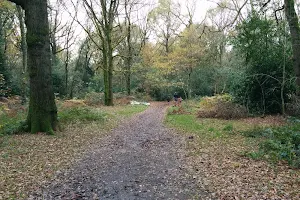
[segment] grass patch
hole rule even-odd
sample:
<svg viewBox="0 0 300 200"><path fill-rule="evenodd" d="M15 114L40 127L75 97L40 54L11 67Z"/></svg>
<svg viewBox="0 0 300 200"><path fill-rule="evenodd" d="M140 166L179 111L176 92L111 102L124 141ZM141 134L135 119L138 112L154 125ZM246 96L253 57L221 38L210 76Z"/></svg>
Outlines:
<svg viewBox="0 0 300 200"><path fill-rule="evenodd" d="M204 118L198 119L195 115L189 114L183 114L175 115L171 114L175 108L170 108L168 113L169 113L165 120L168 125L179 129L188 132L195 133L200 136L205 137L209 136L218 135L218 137L222 136L226 136L234 134L238 134L243 131L247 130L251 130L254 126L245 122L237 120L230 120L214 119Z"/></svg>
<svg viewBox="0 0 300 200"><path fill-rule="evenodd" d="M203 124L197 123L195 116L191 115L168 115L166 120L167 124L168 124L177 128L179 128L189 132L201 132L203 131L205 127L204 128Z"/></svg>
<svg viewBox="0 0 300 200"><path fill-rule="evenodd" d="M149 106L141 105L125 105L127 106L122 106L121 109L117 109L117 112L116 110L115 114L125 117L130 117L134 115L135 114L145 111L148 107Z"/></svg>
<svg viewBox="0 0 300 200"><path fill-rule="evenodd" d="M107 117L107 113L102 111L100 108L88 107L74 107L70 108L67 108L63 109L58 112L58 117L59 121L64 123L68 122L81 121L86 121L84 122L91 121L100 121L104 122L104 121Z"/></svg>

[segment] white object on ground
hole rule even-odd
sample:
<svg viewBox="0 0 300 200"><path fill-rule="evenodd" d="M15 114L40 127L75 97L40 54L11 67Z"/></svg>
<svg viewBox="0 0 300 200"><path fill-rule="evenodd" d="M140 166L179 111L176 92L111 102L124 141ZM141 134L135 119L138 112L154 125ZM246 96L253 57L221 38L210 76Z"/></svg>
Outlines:
<svg viewBox="0 0 300 200"><path fill-rule="evenodd" d="M150 106L150 103L144 102L131 101L130 104L133 105L143 105Z"/></svg>

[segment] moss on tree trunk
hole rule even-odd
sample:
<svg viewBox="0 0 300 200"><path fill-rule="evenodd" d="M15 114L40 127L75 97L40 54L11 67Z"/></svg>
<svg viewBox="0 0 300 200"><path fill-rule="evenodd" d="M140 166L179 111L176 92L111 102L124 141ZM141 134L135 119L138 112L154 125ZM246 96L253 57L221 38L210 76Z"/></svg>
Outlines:
<svg viewBox="0 0 300 200"><path fill-rule="evenodd" d="M31 132L32 133L42 132L53 133L53 130L56 130L57 122L57 110L53 90L51 72L51 58L49 34L49 26L47 8L47 0L27 0L23 7L25 10L25 21L27 28L27 34L26 36L28 48L28 67L30 82L30 95L29 110L27 120L28 125Z"/></svg>

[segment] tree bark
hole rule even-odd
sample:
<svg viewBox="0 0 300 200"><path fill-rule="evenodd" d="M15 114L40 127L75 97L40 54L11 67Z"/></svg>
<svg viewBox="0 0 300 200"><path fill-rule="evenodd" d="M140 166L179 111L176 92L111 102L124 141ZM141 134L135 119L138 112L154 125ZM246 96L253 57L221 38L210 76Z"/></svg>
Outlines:
<svg viewBox="0 0 300 200"><path fill-rule="evenodd" d="M300 29L298 19L298 17L295 11L295 4L294 0L284 0L285 6L285 11L287 20L289 25L292 42L293 57L293 61L294 69L296 75L297 93L299 96L300 92Z"/></svg>
<svg viewBox="0 0 300 200"><path fill-rule="evenodd" d="M113 74L113 52L111 36L112 32L111 33L112 29L108 29L106 37L107 38L108 56L107 61L108 61L107 65L108 69L107 71L108 77L107 76L108 82L107 93L108 91L107 98L107 106L113 106L113 93L112 88L113 82L112 84ZM112 24L111 25L112 27Z"/></svg>
<svg viewBox="0 0 300 200"><path fill-rule="evenodd" d="M125 4L125 10L126 18L125 18L127 26L127 32L126 41L128 50L126 58L125 67L125 76L127 95L130 96L131 94L131 76L132 58L133 57L132 52L131 36L132 36L131 30L132 26L131 19L130 13L131 15L131 5L129 5L129 1L126 1Z"/></svg>
<svg viewBox="0 0 300 200"><path fill-rule="evenodd" d="M56 131L57 121L57 110L55 102L52 84L51 69L51 54L50 50L49 27L47 8L47 0L33 0L21 1L13 0L11 1L23 7L25 11L25 23L27 27L27 32L26 36L28 49L28 67L30 82L30 95L29 110L27 118L28 127L31 133L44 132L52 134L54 129Z"/></svg>

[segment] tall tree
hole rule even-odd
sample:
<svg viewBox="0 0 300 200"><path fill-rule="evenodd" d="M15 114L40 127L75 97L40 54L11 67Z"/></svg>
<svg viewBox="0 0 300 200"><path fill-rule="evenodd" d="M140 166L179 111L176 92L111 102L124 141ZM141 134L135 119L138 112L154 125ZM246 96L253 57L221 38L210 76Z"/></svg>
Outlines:
<svg viewBox="0 0 300 200"><path fill-rule="evenodd" d="M28 49L28 67L30 82L30 96L29 109L27 119L29 130L33 133L42 132L53 133L57 126L57 108L55 102L52 83L51 72L51 54L50 50L49 27L47 5L47 0L29 0L25 1L21 0L9 0L12 2L22 7L25 11L25 23L27 28L27 32L26 36Z"/></svg>
<svg viewBox="0 0 300 200"><path fill-rule="evenodd" d="M109 106L113 106L113 93L112 89L113 71L113 63L114 55L113 57L114 50L116 46L113 40L114 27L116 19L119 4L119 0L101 0L95 5L98 5L101 14L99 15L96 7L92 0L83 0L85 8L88 14L92 21L96 31L97 36L99 37L100 41L97 41L91 32L85 28L86 33L87 33L91 40L102 54L101 68L103 69L104 86L105 86L104 90L105 98L105 105ZM116 42L117 44L120 42Z"/></svg>
<svg viewBox="0 0 300 200"><path fill-rule="evenodd" d="M131 70L133 58L133 53L132 55L133 50L132 43L131 38L132 40L132 30L131 13L133 8L133 4L129 1L131 0L125 0L124 4L125 10L125 23L127 31L126 32L126 38L127 54L125 58L125 73L126 85L127 95L131 95Z"/></svg>
<svg viewBox="0 0 300 200"><path fill-rule="evenodd" d="M294 0L284 0L285 6L285 10L286 16L290 29L291 38L292 40L293 60L294 69L296 76L296 83L298 87L297 92L299 95L300 93L300 88L299 90L300 84L300 29L298 19L298 17L295 10L295 4Z"/></svg>
<svg viewBox="0 0 300 200"><path fill-rule="evenodd" d="M26 76L27 64L27 49L26 36L25 23L24 16L24 12L21 6L17 6L17 11L19 22L20 29L21 35L21 42L22 60L22 76L23 74L22 81L22 93L23 103L27 102L26 101L26 82L27 74Z"/></svg>

